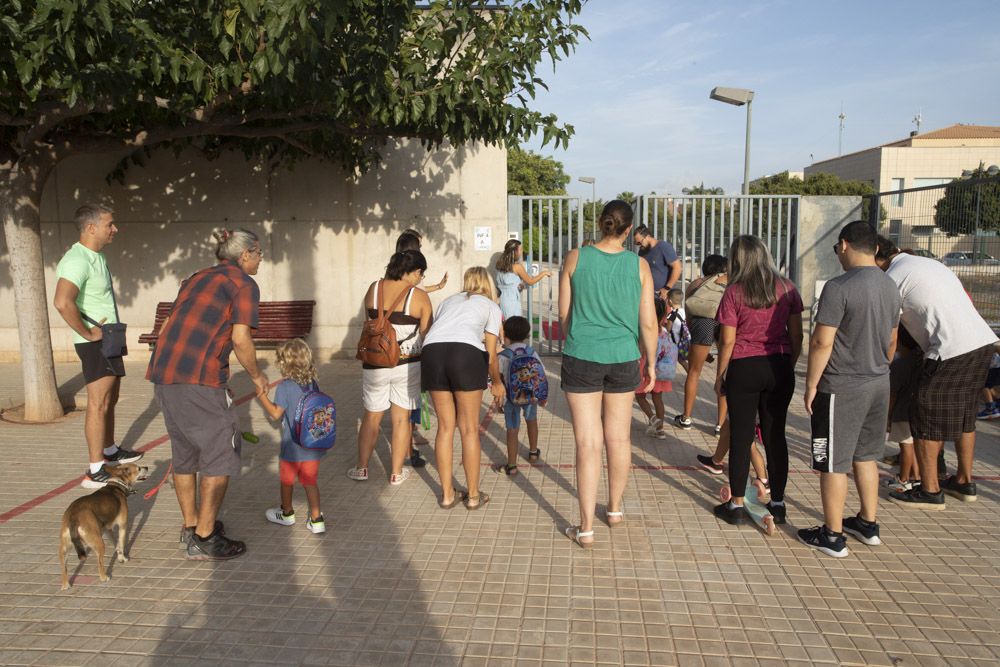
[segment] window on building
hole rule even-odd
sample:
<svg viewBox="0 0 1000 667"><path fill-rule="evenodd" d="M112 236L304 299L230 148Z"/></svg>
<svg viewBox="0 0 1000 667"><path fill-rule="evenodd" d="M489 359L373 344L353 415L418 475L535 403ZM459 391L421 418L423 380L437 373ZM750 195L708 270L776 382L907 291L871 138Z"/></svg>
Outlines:
<svg viewBox="0 0 1000 667"><path fill-rule="evenodd" d="M889 219L888 239L898 246L899 246L901 233L902 223L902 219Z"/></svg>
<svg viewBox="0 0 1000 667"><path fill-rule="evenodd" d="M951 178L929 177L913 178L913 187L926 187L942 185L950 183L953 179Z"/></svg>
<svg viewBox="0 0 1000 667"><path fill-rule="evenodd" d="M935 228L935 225L914 225L910 230L911 235L916 236L928 236L932 235Z"/></svg>
<svg viewBox="0 0 1000 667"><path fill-rule="evenodd" d="M892 192L898 192L891 197L891 205L900 207L903 206L903 195L900 191L904 189L904 178L891 178L892 188Z"/></svg>

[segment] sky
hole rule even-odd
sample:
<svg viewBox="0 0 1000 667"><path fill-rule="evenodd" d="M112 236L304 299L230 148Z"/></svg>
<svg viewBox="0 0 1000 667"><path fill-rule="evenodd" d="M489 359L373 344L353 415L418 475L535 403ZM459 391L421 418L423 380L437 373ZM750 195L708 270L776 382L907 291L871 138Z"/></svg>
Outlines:
<svg viewBox="0 0 1000 667"><path fill-rule="evenodd" d="M580 176L596 177L597 198L607 199L623 191L669 194L691 185L722 186L727 193L738 193L742 184L746 109L708 99L715 85L753 89L750 178L803 168L811 162L837 156L840 109L845 113L842 150L845 154L907 137L919 112L922 133L960 123L1000 126L1000 2L993 0L940 2L883 0L701 2L660 0L589 0L578 20L590 34L570 56L555 65L543 61L537 72L550 89L539 93L533 107L576 127L568 149L541 146L537 139L524 147L560 161L572 179L568 193L590 198L591 186L577 181Z"/></svg>

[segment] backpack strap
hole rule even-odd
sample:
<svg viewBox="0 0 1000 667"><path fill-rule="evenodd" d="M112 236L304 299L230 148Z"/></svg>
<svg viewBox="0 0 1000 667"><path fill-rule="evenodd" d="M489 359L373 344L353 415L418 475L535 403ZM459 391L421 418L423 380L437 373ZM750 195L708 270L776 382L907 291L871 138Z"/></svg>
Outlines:
<svg viewBox="0 0 1000 667"><path fill-rule="evenodd" d="M380 323L385 321L391 313L395 311L407 294L406 291L401 292L392 303L387 310L384 306L385 301L384 284L382 288L381 300L379 297L379 287L381 283L384 283L384 279L376 282L373 297L373 303L378 314L375 319L380 321Z"/></svg>

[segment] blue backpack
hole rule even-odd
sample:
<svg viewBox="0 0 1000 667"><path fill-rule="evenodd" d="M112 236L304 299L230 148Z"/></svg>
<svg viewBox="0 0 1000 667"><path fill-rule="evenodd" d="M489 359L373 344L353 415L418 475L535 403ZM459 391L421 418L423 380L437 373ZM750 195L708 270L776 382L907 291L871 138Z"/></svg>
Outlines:
<svg viewBox="0 0 1000 667"><path fill-rule="evenodd" d="M504 350L503 354L510 359L506 380L507 400L516 405L524 405L535 404L548 399L548 383L543 367L530 346L512 350Z"/></svg>
<svg viewBox="0 0 1000 667"><path fill-rule="evenodd" d="M292 440L297 444L307 449L324 450L332 448L336 440L336 412L334 399L319 390L317 383L314 380L311 386L298 400L292 419Z"/></svg>

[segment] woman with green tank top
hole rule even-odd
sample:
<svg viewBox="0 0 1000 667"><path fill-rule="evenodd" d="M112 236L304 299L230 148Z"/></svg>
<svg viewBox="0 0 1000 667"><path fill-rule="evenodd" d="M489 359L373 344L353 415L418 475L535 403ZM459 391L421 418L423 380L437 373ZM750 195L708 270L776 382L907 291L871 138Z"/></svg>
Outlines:
<svg viewBox="0 0 1000 667"><path fill-rule="evenodd" d="M623 522L622 502L631 462L630 428L633 396L640 383L640 339L648 367L646 375L655 382L657 327L653 299L652 278L648 264L623 248L632 226L633 212L627 203L616 199L605 206L598 222L604 236L597 244L570 251L560 278L559 315L566 339L562 364L562 386L570 408L576 446L577 483L582 523L566 530L567 535L583 548L591 548L603 448L607 448L608 484L607 522L612 528Z"/></svg>

